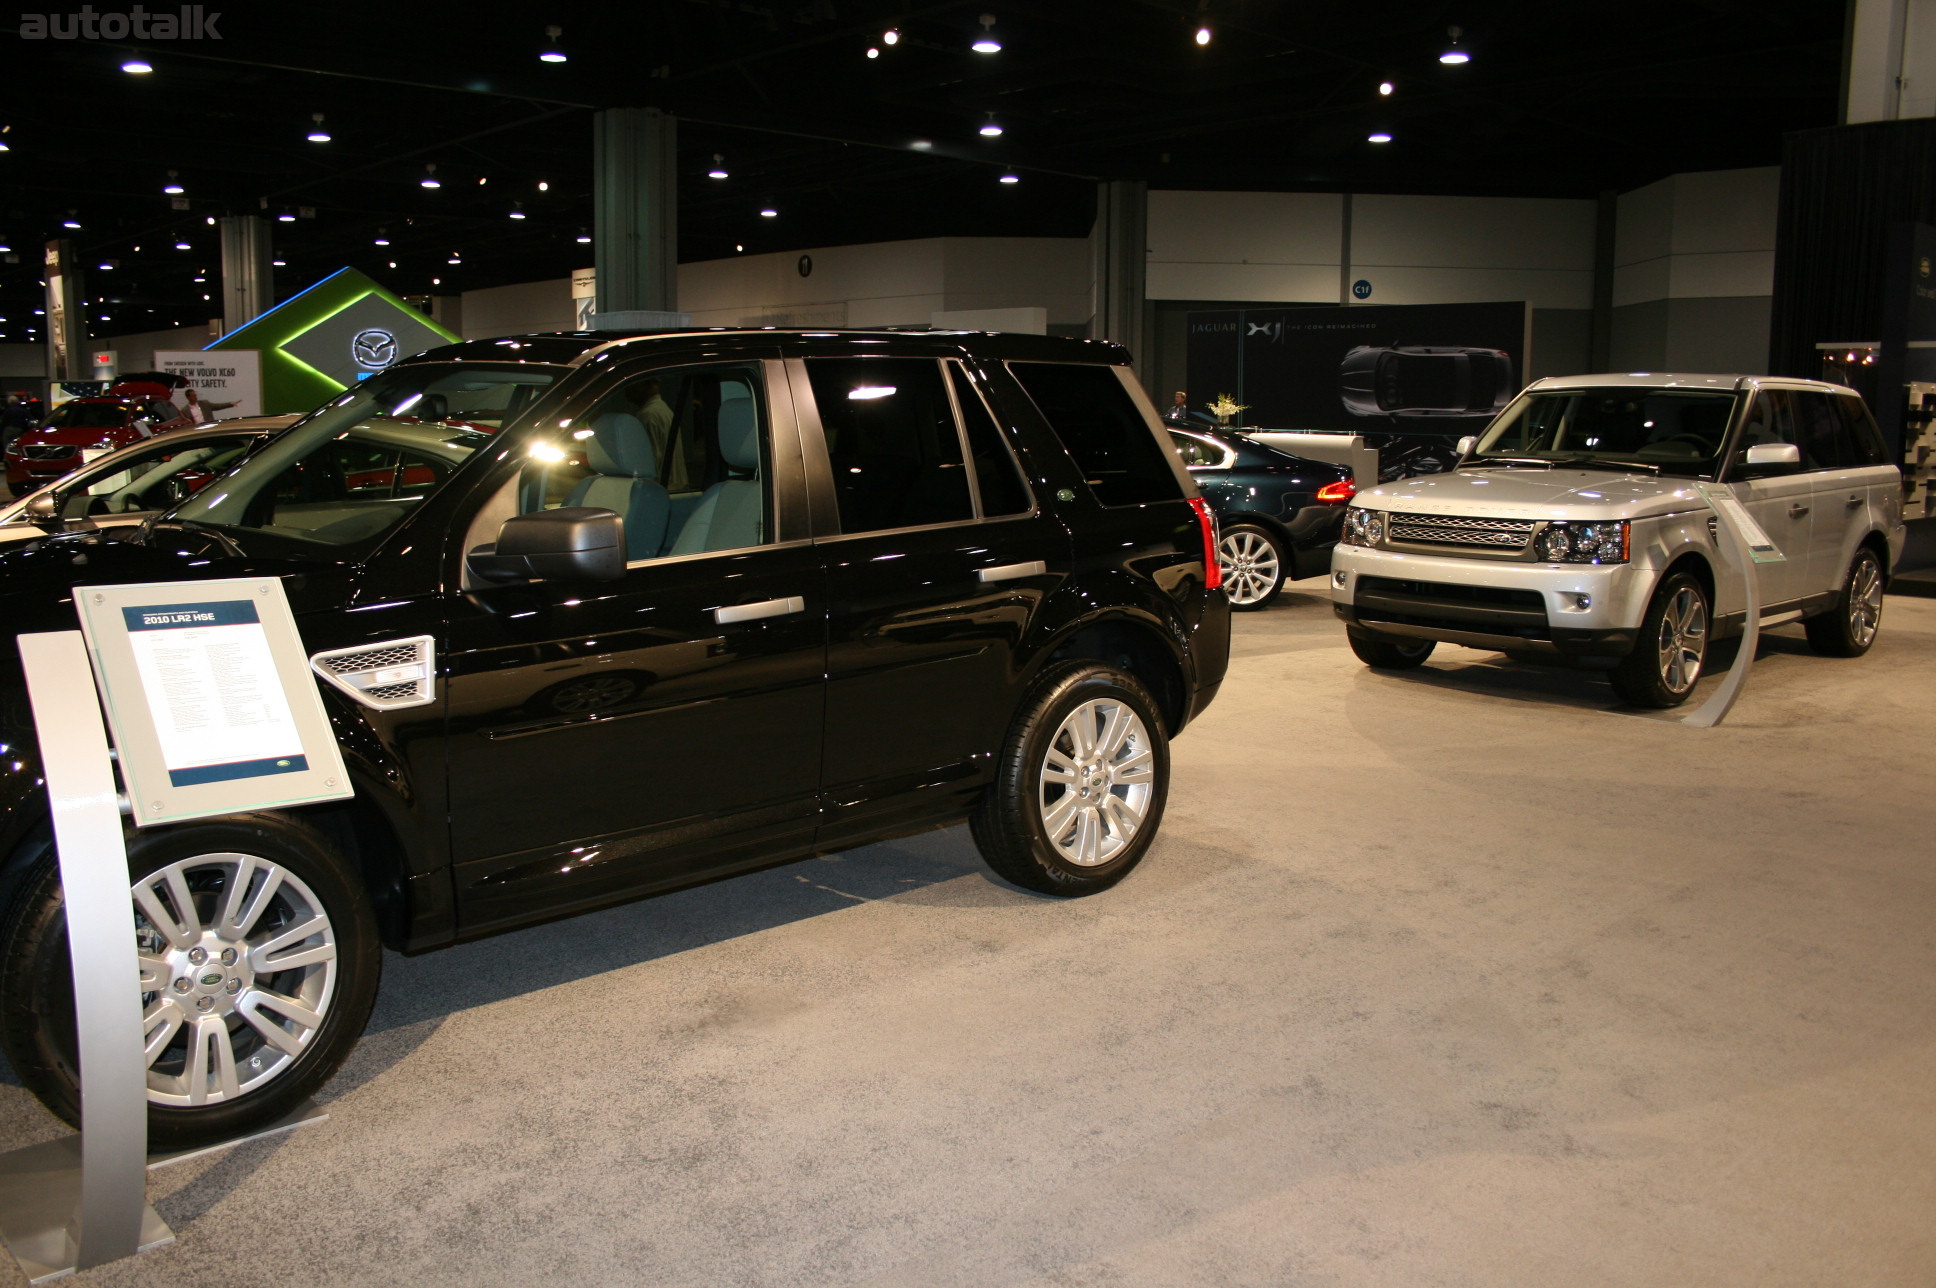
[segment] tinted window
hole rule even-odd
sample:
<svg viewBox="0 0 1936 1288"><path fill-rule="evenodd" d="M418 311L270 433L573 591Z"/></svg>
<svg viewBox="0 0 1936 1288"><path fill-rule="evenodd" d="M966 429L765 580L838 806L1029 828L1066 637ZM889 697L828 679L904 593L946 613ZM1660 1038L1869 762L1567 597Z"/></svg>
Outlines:
<svg viewBox="0 0 1936 1288"><path fill-rule="evenodd" d="M1186 466L1221 466L1225 453L1206 441L1187 434L1172 433L1171 437Z"/></svg>
<svg viewBox="0 0 1936 1288"><path fill-rule="evenodd" d="M1763 389L1756 394L1745 419L1734 457L1736 466L1745 465L1747 449L1757 445L1779 443L1793 443L1799 447L1792 396L1789 390ZM1805 453L1803 467L1808 468Z"/></svg>
<svg viewBox="0 0 1936 1288"><path fill-rule="evenodd" d="M962 417L975 477L981 514L986 517L1012 515L1030 511L1032 503L1018 468L982 398L959 364L949 363L956 398Z"/></svg>
<svg viewBox="0 0 1936 1288"><path fill-rule="evenodd" d="M1665 474L1695 475L1711 471L1736 401L1732 393L1635 387L1545 391L1526 395L1480 437L1476 456L1632 461L1653 465Z"/></svg>
<svg viewBox="0 0 1936 1288"><path fill-rule="evenodd" d="M1111 367L1100 365L1014 362L1009 368L1068 450L1097 499L1106 506L1178 499L1182 493L1164 445L1156 439L1136 402Z"/></svg>
<svg viewBox="0 0 1936 1288"><path fill-rule="evenodd" d="M923 359L807 359L806 366L825 435L843 532L851 533L968 520L974 513L960 439L938 361Z"/></svg>
<svg viewBox="0 0 1936 1288"><path fill-rule="evenodd" d="M1829 394L1812 391L1799 391L1792 394L1792 404L1804 469L1822 469L1845 468L1855 463L1853 446L1845 423Z"/></svg>
<svg viewBox="0 0 1936 1288"><path fill-rule="evenodd" d="M96 403L76 401L62 405L49 417L48 426L54 428L112 428L125 427L128 423L128 412L122 405L111 403Z"/></svg>
<svg viewBox="0 0 1936 1288"><path fill-rule="evenodd" d="M1889 463L1887 448L1877 425L1862 399L1852 395L1835 395L1833 401L1839 409L1849 432L1853 463L1860 465L1873 465Z"/></svg>

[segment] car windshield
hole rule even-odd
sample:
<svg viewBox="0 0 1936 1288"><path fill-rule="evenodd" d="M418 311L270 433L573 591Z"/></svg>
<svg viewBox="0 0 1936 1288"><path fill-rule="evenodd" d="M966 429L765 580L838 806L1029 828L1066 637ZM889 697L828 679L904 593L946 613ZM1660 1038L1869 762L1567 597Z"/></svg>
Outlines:
<svg viewBox="0 0 1936 1288"><path fill-rule="evenodd" d="M337 547L373 542L386 534L426 497L434 494L478 448L491 442L497 431L528 408L562 371L530 365L424 364L407 365L378 373L289 429L216 485L204 489L167 516L170 520L217 528L253 530L306 543Z"/></svg>
<svg viewBox="0 0 1936 1288"><path fill-rule="evenodd" d="M124 428L128 422L128 410L120 403L75 401L64 404L53 412L46 425L51 428Z"/></svg>
<svg viewBox="0 0 1936 1288"><path fill-rule="evenodd" d="M1597 388L1529 393L1506 411L1482 436L1471 459L1530 460L1558 464L1637 465L1669 475L1706 476L1714 473L1736 397L1731 391L1642 388Z"/></svg>

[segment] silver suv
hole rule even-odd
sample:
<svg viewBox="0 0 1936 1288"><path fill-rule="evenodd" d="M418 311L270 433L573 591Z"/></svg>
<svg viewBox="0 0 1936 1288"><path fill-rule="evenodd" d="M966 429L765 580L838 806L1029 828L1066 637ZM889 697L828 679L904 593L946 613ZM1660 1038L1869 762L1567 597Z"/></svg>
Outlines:
<svg viewBox="0 0 1936 1288"><path fill-rule="evenodd" d="M1762 626L1801 620L1816 651L1845 658L1866 652L1877 633L1885 584L1904 540L1899 474L1861 397L1840 386L1802 379L1640 373L1542 379L1529 386L1465 451L1456 471L1389 483L1356 496L1333 560L1333 600L1359 659L1376 668L1415 668L1442 641L1607 670L1618 694L1638 706L1673 707L1692 692L1713 640L1739 634L1746 621L1745 581L1697 484L1725 485L1781 551L1782 561L1758 564Z"/></svg>

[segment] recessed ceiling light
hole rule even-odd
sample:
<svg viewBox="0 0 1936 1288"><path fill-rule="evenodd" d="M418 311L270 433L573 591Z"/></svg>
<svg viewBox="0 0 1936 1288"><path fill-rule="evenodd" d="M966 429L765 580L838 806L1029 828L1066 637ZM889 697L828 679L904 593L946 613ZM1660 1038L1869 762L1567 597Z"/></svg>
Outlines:
<svg viewBox="0 0 1936 1288"><path fill-rule="evenodd" d="M387 246L391 244L390 240L387 236L387 230L383 229L379 229L376 236L373 240L373 244L379 246Z"/></svg>
<svg viewBox="0 0 1936 1288"><path fill-rule="evenodd" d="M153 71L152 65L139 59L131 59L121 64L121 70L130 74L147 74Z"/></svg>
<svg viewBox="0 0 1936 1288"><path fill-rule="evenodd" d="M1207 26L1201 26L1195 34L1195 43L1199 46L1206 46L1211 42L1212 36L1211 29Z"/></svg>
<svg viewBox="0 0 1936 1288"><path fill-rule="evenodd" d="M63 221L61 226L68 229L79 229L83 226L76 220L71 218Z"/></svg>
<svg viewBox="0 0 1936 1288"><path fill-rule="evenodd" d="M1002 46L994 30L995 16L984 12L979 18L983 31L970 46L976 53L991 54L1001 51Z"/></svg>
<svg viewBox="0 0 1936 1288"><path fill-rule="evenodd" d="M426 189L438 189L442 186L435 173L436 169L435 163L429 163L426 167L425 175L420 180L420 186Z"/></svg>
<svg viewBox="0 0 1936 1288"><path fill-rule="evenodd" d="M772 218L777 217L777 210L773 208L764 208L759 212L762 218Z"/></svg>
<svg viewBox="0 0 1936 1288"><path fill-rule="evenodd" d="M567 62L567 56L563 50L561 42L562 28L556 25L549 25L546 29L546 40L538 57L540 61L554 64Z"/></svg>
<svg viewBox="0 0 1936 1288"><path fill-rule="evenodd" d="M1448 65L1461 65L1470 62L1470 56L1459 44L1459 39L1462 34L1461 28L1454 26L1448 28L1450 42L1448 48L1439 55L1439 62Z"/></svg>
<svg viewBox="0 0 1936 1288"><path fill-rule="evenodd" d="M313 129L306 135L307 141L318 143L325 143L331 141L331 136L323 127L324 114L320 112L312 113Z"/></svg>
<svg viewBox="0 0 1936 1288"><path fill-rule="evenodd" d="M1379 84L1378 91L1381 96L1388 96L1392 94L1394 90L1393 82L1385 81Z"/></svg>
<svg viewBox="0 0 1936 1288"><path fill-rule="evenodd" d="M177 241L174 245L176 250L187 250L192 249L190 243L183 241Z"/></svg>
<svg viewBox="0 0 1936 1288"><path fill-rule="evenodd" d="M518 220L522 220L526 218L526 214L519 208L515 206L509 213L509 218Z"/></svg>
<svg viewBox="0 0 1936 1288"><path fill-rule="evenodd" d="M911 140L910 147L916 150L931 150L934 146L932 140L922 139Z"/></svg>
<svg viewBox="0 0 1936 1288"><path fill-rule="evenodd" d="M272 261L272 266L286 266L286 261L278 259Z"/></svg>
<svg viewBox="0 0 1936 1288"><path fill-rule="evenodd" d="M576 239L577 244L590 244L592 240L591 235L581 232Z"/></svg>
<svg viewBox="0 0 1936 1288"><path fill-rule="evenodd" d="M723 164L723 154L716 154L714 156L714 165L708 172L708 177L717 180L727 179L729 175Z"/></svg>
<svg viewBox="0 0 1936 1288"><path fill-rule="evenodd" d="M898 29L890 28L884 32L881 39L883 44L890 46L898 44L901 38Z"/></svg>
<svg viewBox="0 0 1936 1288"><path fill-rule="evenodd" d="M866 51L865 56L870 60L879 58L880 52L878 48L870 46Z"/></svg>
<svg viewBox="0 0 1936 1288"><path fill-rule="evenodd" d="M979 133L985 137L1000 137L1004 132L1003 127L995 121L993 111L987 113L988 120L979 128Z"/></svg>
<svg viewBox="0 0 1936 1288"><path fill-rule="evenodd" d="M285 211L277 216L279 222L295 222L296 218L295 214L289 211Z"/></svg>
<svg viewBox="0 0 1936 1288"><path fill-rule="evenodd" d="M1019 183L1019 176L1012 173L1004 173L999 177L998 182L1005 184L1015 184Z"/></svg>
<svg viewBox="0 0 1936 1288"><path fill-rule="evenodd" d="M540 180L537 184L537 190L542 193L548 191L549 186L547 181Z"/></svg>
<svg viewBox="0 0 1936 1288"><path fill-rule="evenodd" d="M1368 135L1368 142L1379 144L1387 143L1391 142L1393 137L1390 133L1382 131L1377 131Z"/></svg>

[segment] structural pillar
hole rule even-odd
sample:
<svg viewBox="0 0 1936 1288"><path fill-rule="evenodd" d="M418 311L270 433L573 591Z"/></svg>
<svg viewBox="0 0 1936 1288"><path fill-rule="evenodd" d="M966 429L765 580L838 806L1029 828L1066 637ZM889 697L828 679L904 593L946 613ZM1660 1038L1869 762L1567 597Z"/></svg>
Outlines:
<svg viewBox="0 0 1936 1288"><path fill-rule="evenodd" d="M254 216L228 216L219 221L222 267L222 296L223 334L233 332L267 311L275 303L271 267L271 240L269 224Z"/></svg>
<svg viewBox="0 0 1936 1288"><path fill-rule="evenodd" d="M1091 234L1092 306L1089 330L1091 338L1112 340L1125 346L1139 368L1146 354L1147 185L1141 181L1100 182L1097 189L1097 217Z"/></svg>
<svg viewBox="0 0 1936 1288"><path fill-rule="evenodd" d="M88 352L81 267L72 240L56 239L46 243L44 254L44 278L46 285L45 319L47 323L48 379L58 382L90 379L92 374L91 356Z"/></svg>
<svg viewBox="0 0 1936 1288"><path fill-rule="evenodd" d="M1843 124L1936 115L1936 0L1850 0L1843 92Z"/></svg>
<svg viewBox="0 0 1936 1288"><path fill-rule="evenodd" d="M594 117L594 254L596 270L596 314L677 311L677 236L676 121L655 108L621 108L598 112Z"/></svg>

